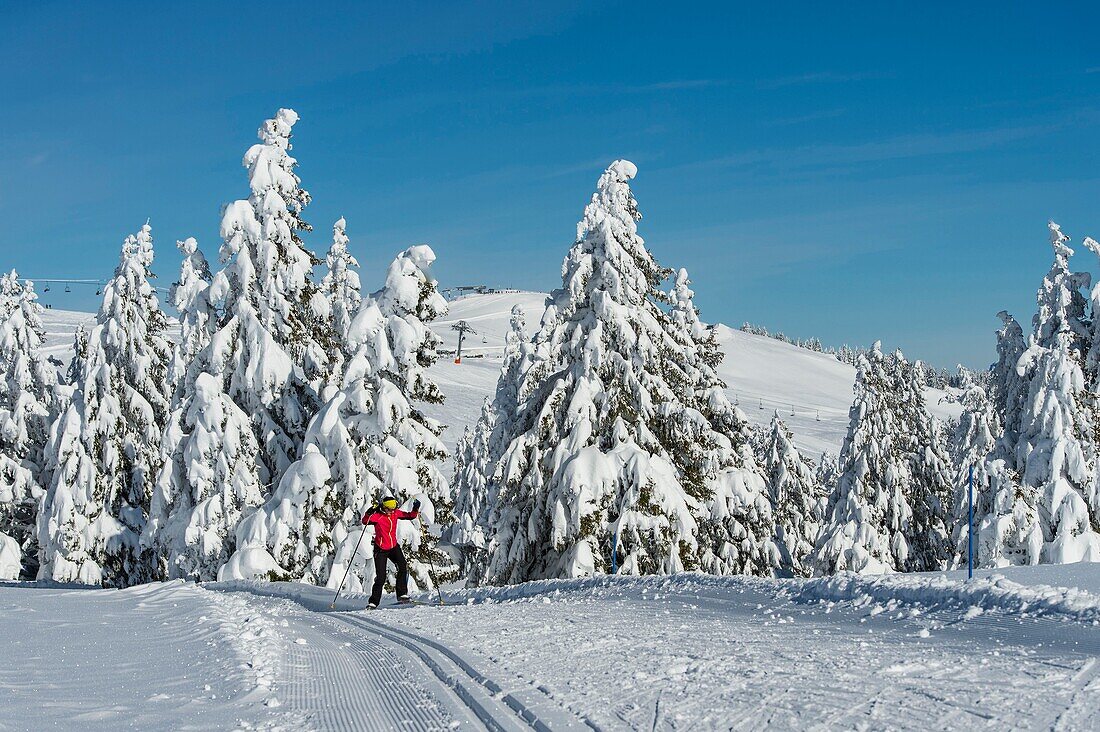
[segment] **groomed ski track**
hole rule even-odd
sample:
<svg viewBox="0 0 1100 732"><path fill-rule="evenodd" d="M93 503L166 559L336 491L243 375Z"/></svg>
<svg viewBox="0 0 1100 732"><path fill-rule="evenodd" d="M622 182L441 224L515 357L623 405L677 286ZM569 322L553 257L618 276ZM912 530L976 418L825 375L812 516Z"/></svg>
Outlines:
<svg viewBox="0 0 1100 732"><path fill-rule="evenodd" d="M120 591L0 582L0 635L7 643L0 667L0 730L76 729L413 730L834 730L1100 730L1100 564L997 569L966 582L964 573L786 580L682 574L671 577L599 577L447 592L446 607L396 606L390 596L379 611L365 611L366 597L353 592L330 611L331 591L297 583L151 584Z"/></svg>
<svg viewBox="0 0 1100 732"><path fill-rule="evenodd" d="M292 613L291 625L311 624L320 637L306 638L287 688L311 688L307 699L298 690L283 696L318 729L644 729L895 729L900 730L1015 729L1090 730L1100 728L1100 605L1095 594L1016 584L1002 577L966 583L945 577L843 578L796 582L687 575L674 578L596 578L452 592L460 606L406 608L393 606L365 613L363 595L342 599L334 612L329 611L330 592L297 584L232 583L207 588L254 596L274 614ZM377 704L402 698L414 701L381 714ZM322 658L342 649L348 660ZM338 711L350 696L363 700Z"/></svg>
<svg viewBox="0 0 1100 732"><path fill-rule="evenodd" d="M264 585L256 583L207 584L208 589L251 594L255 603L265 604L302 637L290 645L285 671L285 692L275 692L293 711L302 713L310 728L321 730L419 730L484 729L500 732L600 729L556 704L543 693L520 680L507 681L485 677L468 658L436 641L388 625L354 611L362 611L366 600L360 595L355 603L343 597L333 611L329 606L332 592L303 586L289 591L286 585ZM385 605L374 613L402 612L416 606Z"/></svg>

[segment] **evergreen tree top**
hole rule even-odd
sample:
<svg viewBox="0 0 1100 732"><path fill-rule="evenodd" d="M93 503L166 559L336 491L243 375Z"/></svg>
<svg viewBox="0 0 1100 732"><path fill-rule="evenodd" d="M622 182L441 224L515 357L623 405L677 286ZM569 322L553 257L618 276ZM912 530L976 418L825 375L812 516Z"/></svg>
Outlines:
<svg viewBox="0 0 1100 732"><path fill-rule="evenodd" d="M1037 294L1038 310L1033 319L1035 340L1041 347L1050 347L1055 336L1060 333L1068 333L1073 340L1072 347L1080 347L1079 340L1088 336L1084 322L1086 301L1080 290L1090 287L1092 277L1086 272L1071 272L1068 260L1074 253L1067 243L1071 240L1062 231L1059 225L1052 221L1048 224L1054 257L1049 273L1044 278Z"/></svg>
<svg viewBox="0 0 1100 732"><path fill-rule="evenodd" d="M97 322L102 325L113 321L118 324L124 324L139 320L147 323L154 335L158 335L167 325L153 286L149 281L156 276L149 269L153 262L154 254L151 227L146 222L137 233L126 237L121 248L120 259L113 278L106 284L100 309L97 316ZM108 333L111 338L117 340L117 333Z"/></svg>

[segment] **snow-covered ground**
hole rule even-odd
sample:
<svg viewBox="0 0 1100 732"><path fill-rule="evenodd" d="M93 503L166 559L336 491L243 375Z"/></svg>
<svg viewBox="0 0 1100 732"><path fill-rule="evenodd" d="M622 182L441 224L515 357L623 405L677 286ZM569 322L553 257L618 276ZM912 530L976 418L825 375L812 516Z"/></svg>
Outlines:
<svg viewBox="0 0 1100 732"><path fill-rule="evenodd" d="M0 628L11 643L0 667L0 729L82 728L469 729L1051 729L1100 729L1100 595L1044 586L1057 583L1100 588L1100 564L1020 569L972 582L936 575L791 581L685 575L669 578L597 578L445 593L448 606L395 607L366 612L361 594L342 598L332 613L330 592L302 585L239 583L201 587L177 583L115 591L0 585Z"/></svg>
<svg viewBox="0 0 1100 732"><path fill-rule="evenodd" d="M89 330L95 321L95 314L83 312L55 310L51 309L42 312L42 321L45 331L45 339L42 349L43 355L57 359L67 364L72 359L74 336L77 329L82 324Z"/></svg>
<svg viewBox="0 0 1100 732"><path fill-rule="evenodd" d="M276 721L283 726L304 721L303 715L281 707L271 685L287 675L280 620L261 611L244 596L216 596L196 586L178 582L116 590L50 588L27 584L0 583L0 636L4 642L0 661L0 730L83 729L219 729L252 728Z"/></svg>
<svg viewBox="0 0 1100 732"><path fill-rule="evenodd" d="M719 339L727 356L718 371L728 386L728 393L754 425L768 425L776 409L793 432L797 446L808 458L816 460L825 450L838 454L848 427L848 410L852 402L855 369L826 354L817 353L769 338L719 325ZM452 450L466 425L474 425L485 397L493 395L512 307L517 304L524 310L529 334L537 330L547 297L545 293L517 292L466 296L449 303L450 313L432 325L447 351L454 351L458 337L451 325L464 319L478 334L466 337L462 364L455 364L452 357L443 356L430 372L447 398L446 404L425 410L448 426L443 440ZM71 358L73 335L79 323L90 326L95 319L93 314L51 310L42 315L47 334L46 353L66 362ZM941 418L957 418L962 410L957 404L944 402L945 392L928 389L925 395L932 413Z"/></svg>

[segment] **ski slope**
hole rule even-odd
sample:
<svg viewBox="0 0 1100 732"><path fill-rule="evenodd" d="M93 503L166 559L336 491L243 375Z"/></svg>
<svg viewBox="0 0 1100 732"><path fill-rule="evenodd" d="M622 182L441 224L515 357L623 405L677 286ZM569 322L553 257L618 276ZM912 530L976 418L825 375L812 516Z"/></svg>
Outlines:
<svg viewBox="0 0 1100 732"><path fill-rule="evenodd" d="M92 313L49 309L42 312L42 322L45 332L45 338L42 348L43 355L49 358L54 358L66 364L70 361L73 355L74 336L79 326L83 324L86 329L90 329L94 325L96 316Z"/></svg>
<svg viewBox="0 0 1100 732"><path fill-rule="evenodd" d="M848 410L852 401L856 370L829 355L813 352L764 336L754 335L718 324L719 339L726 356L719 369L731 400L737 404L751 423L767 426L776 410L794 434L796 445L808 459L817 460L824 450L838 454L848 427ZM446 352L429 372L447 397L445 405L429 405L425 412L447 425L443 440L452 451L464 428L475 424L485 398L493 395L513 306L518 304L524 311L529 335L537 329L545 307L546 293L518 292L466 296L449 303L450 312L432 325L443 342L441 349ZM88 328L94 321L93 314L50 310L42 316L47 335L45 353L67 363L71 359L73 335L81 322ZM957 404L943 401L949 395L931 388L924 393L931 412L941 419L957 419L962 410ZM454 364L452 354L457 345L457 333L451 326L464 319L477 333L467 337L463 345L464 357L461 364Z"/></svg>
<svg viewBox="0 0 1100 732"><path fill-rule="evenodd" d="M904 730L1036 729L1095 730L1100 724L1100 564L1015 569L973 581L933 574L867 578L850 576L804 581L685 574L674 577L605 577L448 592L446 607L434 606L435 595L420 596L427 605L398 607L387 597L381 610L366 611L363 595L344 596L330 612L331 591L292 583L162 584L115 591L0 584L0 633L6 644L0 667L0 729L71 728L369 730L476 730L881 729ZM1055 581L1081 589L1050 587Z"/></svg>
<svg viewBox="0 0 1100 732"><path fill-rule="evenodd" d="M719 324L719 339L726 356L718 371L728 387L727 392L753 425L769 425L776 410L794 434L795 442L806 458L817 460L824 451L839 453L846 432L856 373L855 368L840 362L830 355L814 352L763 336L754 335ZM463 319L476 329L479 335L467 338L464 351L468 356L457 366L451 358L442 358L430 372L447 397L447 404L427 411L448 426L443 439L452 448L466 426L476 422L484 398L493 394L513 305L518 304L525 312L529 335L540 323L546 297L545 293L522 293L471 295L450 302L450 313L433 327L444 338L444 348L454 350L458 337L450 326ZM942 401L948 395L932 388L924 393L931 412L942 419L957 419L962 412L957 404Z"/></svg>

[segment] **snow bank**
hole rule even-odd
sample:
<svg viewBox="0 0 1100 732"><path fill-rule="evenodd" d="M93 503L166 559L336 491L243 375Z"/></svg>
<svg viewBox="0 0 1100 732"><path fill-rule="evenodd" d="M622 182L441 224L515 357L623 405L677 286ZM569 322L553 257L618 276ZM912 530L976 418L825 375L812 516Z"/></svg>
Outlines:
<svg viewBox="0 0 1100 732"><path fill-rule="evenodd" d="M533 601L543 602L548 596L595 600L653 594L706 595L751 591L802 604L849 603L856 608L873 604L918 609L924 613L938 611L964 611L969 617L989 611L1100 624L1100 596L1078 588L1018 583L998 574L966 581L939 574L892 575L871 577L848 573L820 579L773 579L744 576L720 577L697 572L666 576L607 576L533 581L516 585L443 591L448 606ZM291 599L313 610L327 610L333 596L332 590L298 583L276 583L252 581L238 581L207 584L208 589L246 592L258 595ZM342 593L339 605L341 610L364 608L368 596L360 593ZM435 593L423 593L423 600L435 603ZM1079 565L1083 572L1093 569L1090 565ZM1038 573L1030 579L1042 580Z"/></svg>
<svg viewBox="0 0 1100 732"><path fill-rule="evenodd" d="M894 575L874 577L843 573L839 575L790 584L783 593L795 602L845 602L858 606L883 603L916 607L926 610L965 610L971 616L987 611L998 611L1009 614L1027 614L1032 617L1043 616L1057 616L1080 622L1100 624L1100 597L1081 589L1040 585L1025 586L998 574L972 580L957 580L939 575Z"/></svg>
<svg viewBox="0 0 1100 732"><path fill-rule="evenodd" d="M986 611L999 611L1011 614L1027 612L1030 616L1059 616L1079 622L1100 623L1100 596L1076 588L1018 584L999 574L970 581L953 579L940 575L894 575L871 577L845 573L831 577L808 580L778 580L749 577L719 577L698 573L686 573L669 577L620 577L605 576L571 580L547 580L502 587L487 587L448 593L448 601L469 604L516 601L552 595L589 595L595 597L641 592L692 594L707 590L770 590L780 597L799 603L844 602L856 605L891 603L897 606L918 607L923 611L970 609L976 607Z"/></svg>

